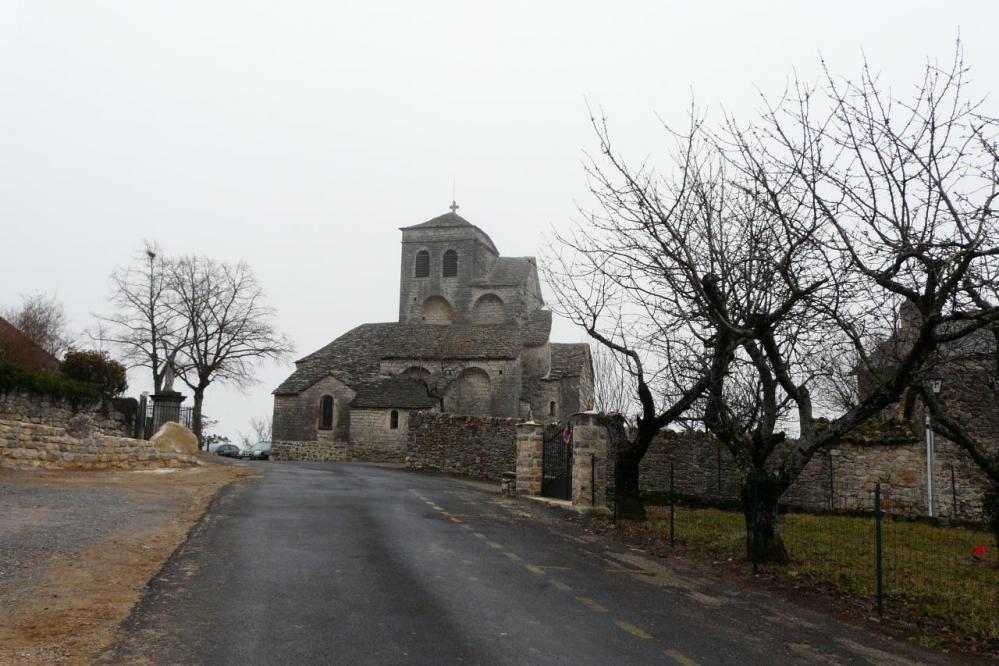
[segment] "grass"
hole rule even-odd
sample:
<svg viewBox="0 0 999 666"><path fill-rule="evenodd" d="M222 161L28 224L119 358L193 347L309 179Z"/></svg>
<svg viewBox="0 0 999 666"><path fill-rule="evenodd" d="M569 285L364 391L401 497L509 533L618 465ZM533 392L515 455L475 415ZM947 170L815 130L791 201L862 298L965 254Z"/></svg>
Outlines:
<svg viewBox="0 0 999 666"><path fill-rule="evenodd" d="M992 536L984 530L939 526L926 523L886 518L882 524L884 586L886 607L893 613L913 618L932 618L976 639L999 640L999 551ZM781 530L792 563L781 567L768 566L767 570L792 578L805 577L846 594L872 599L876 597L875 527L873 517L790 513L783 516ZM678 544L687 550L708 553L720 559L745 559L745 529L742 514L734 511L677 506L676 510L675 531ZM649 512L654 529L665 535L669 534L669 510L665 507L652 507ZM986 555L974 554L975 546L986 548Z"/></svg>

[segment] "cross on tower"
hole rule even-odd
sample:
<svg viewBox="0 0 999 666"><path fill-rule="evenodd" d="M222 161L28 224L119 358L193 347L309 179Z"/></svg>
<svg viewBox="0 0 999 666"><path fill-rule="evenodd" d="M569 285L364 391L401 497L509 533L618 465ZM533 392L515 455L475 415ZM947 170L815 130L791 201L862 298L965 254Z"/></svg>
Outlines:
<svg viewBox="0 0 999 666"><path fill-rule="evenodd" d="M451 206L449 207L452 213L452 214L456 214L457 209L458 210L459 206L457 205L455 200L453 200Z"/></svg>

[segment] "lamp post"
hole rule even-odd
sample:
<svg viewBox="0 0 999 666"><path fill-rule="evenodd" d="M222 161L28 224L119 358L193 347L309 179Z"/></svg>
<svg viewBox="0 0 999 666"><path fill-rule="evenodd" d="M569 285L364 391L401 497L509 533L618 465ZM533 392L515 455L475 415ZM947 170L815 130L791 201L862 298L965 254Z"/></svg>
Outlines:
<svg viewBox="0 0 999 666"><path fill-rule="evenodd" d="M934 432L932 428L931 416L928 408L924 404L924 413L927 477L927 490L928 516L935 517L934 500L934 478L933 474L934 466ZM942 386L942 379L938 377L929 377L926 381L926 388L934 394L939 394Z"/></svg>

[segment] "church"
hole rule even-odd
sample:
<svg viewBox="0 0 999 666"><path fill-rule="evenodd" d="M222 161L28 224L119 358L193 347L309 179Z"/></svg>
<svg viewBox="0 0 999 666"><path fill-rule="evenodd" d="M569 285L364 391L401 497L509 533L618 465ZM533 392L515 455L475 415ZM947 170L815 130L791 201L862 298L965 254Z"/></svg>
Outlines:
<svg viewBox="0 0 999 666"><path fill-rule="evenodd" d="M405 457L408 416L419 409L466 415L556 421L589 408L593 399L592 363L588 344L550 343L552 316L542 297L536 261L533 257L502 257L488 234L457 214L457 206L452 204L451 211L423 223L402 228L398 322L362 324L296 362L296 370L274 391L273 448L277 459L402 461Z"/></svg>

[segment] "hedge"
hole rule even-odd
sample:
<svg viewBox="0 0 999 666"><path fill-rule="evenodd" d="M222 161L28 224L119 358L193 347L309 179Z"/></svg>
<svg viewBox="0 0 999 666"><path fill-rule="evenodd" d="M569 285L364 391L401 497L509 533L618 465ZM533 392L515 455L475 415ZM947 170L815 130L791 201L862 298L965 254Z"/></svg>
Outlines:
<svg viewBox="0 0 999 666"><path fill-rule="evenodd" d="M54 372L38 371L30 371L8 364L0 363L0 393L7 393L18 391L56 401L66 401L76 410L84 406L95 405L101 402L102 398L97 388L89 384L66 378Z"/></svg>

